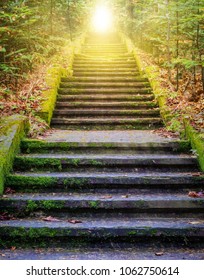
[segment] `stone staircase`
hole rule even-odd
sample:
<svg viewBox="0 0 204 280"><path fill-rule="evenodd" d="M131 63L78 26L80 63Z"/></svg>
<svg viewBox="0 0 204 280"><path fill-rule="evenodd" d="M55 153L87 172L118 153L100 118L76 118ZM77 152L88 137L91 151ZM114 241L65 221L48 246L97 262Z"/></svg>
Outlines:
<svg viewBox="0 0 204 280"><path fill-rule="evenodd" d="M110 130L125 129L145 129L156 128L162 124L158 108L156 103L148 80L140 75L134 59L133 55L128 53L124 45L120 41L116 35L109 39L101 37L93 39L89 37L82 49L82 53L75 58L73 69L73 77L62 79L57 103L52 122L52 127L63 129L97 130L106 129Z"/></svg>
<svg viewBox="0 0 204 280"><path fill-rule="evenodd" d="M0 220L0 259L169 259L204 259L204 199L188 197L189 191L200 191L204 184L204 178L198 167L196 156L191 155L188 141L162 137L147 129L162 125L157 106L153 103L153 97L147 80L139 76L131 54L127 54L123 45L113 36L101 45L100 38L88 40L81 55L76 56L74 78L63 79L52 125L63 130L57 130L42 140L25 139L21 145L21 153L16 157L12 173L7 178L6 194L0 200L0 212L5 219ZM130 128L142 128L142 130L130 130ZM110 55L111 63L106 59ZM120 132L119 128L127 129ZM131 100L136 97L137 102ZM77 99L81 103L76 105ZM16 250L9 250L12 246Z"/></svg>

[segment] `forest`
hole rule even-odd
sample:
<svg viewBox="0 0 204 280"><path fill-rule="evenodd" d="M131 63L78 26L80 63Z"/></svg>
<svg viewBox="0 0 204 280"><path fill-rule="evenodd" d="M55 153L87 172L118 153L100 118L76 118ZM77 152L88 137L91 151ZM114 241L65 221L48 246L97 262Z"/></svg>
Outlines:
<svg viewBox="0 0 204 280"><path fill-rule="evenodd" d="M60 56L63 46L70 44L81 34L88 31L89 21L97 2L104 2L112 9L115 19L115 28L130 36L136 46L141 52L144 60L156 64L161 70L161 78L164 82L164 86L169 88L171 92L169 102L179 110L175 114L180 112L181 107L189 107L194 113L194 117L202 131L204 127L203 121L204 109L204 0L117 0L107 1L85 0L0 0L0 106L1 114L6 115L17 113L33 116L33 111L38 110L39 105L36 100L37 95L40 101L40 93L44 85L42 79L42 70L50 64L54 55ZM30 91L29 96L24 92Z"/></svg>

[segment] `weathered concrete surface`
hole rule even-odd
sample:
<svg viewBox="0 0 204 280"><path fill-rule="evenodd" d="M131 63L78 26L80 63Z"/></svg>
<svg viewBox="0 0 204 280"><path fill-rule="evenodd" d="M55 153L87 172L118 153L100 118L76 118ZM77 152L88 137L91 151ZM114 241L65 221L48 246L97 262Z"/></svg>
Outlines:
<svg viewBox="0 0 204 280"><path fill-rule="evenodd" d="M173 140L179 140L179 138L167 138L158 134L152 130L148 131L140 130L133 130L125 131L127 130L115 131L76 131L56 130L52 129L46 136L40 137L40 139L51 142L62 142L60 141L67 142L104 142L102 143L111 142L126 142L134 143L132 142L139 143L149 143L156 142L154 143L166 142L170 142Z"/></svg>

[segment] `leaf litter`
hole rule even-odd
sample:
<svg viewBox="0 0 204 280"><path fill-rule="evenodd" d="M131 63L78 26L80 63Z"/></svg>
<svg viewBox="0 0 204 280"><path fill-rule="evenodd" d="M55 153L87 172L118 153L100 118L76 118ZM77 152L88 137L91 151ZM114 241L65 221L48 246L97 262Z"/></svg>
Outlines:
<svg viewBox="0 0 204 280"><path fill-rule="evenodd" d="M190 191L188 194L189 197L196 198L204 198L204 191L197 192L195 191Z"/></svg>

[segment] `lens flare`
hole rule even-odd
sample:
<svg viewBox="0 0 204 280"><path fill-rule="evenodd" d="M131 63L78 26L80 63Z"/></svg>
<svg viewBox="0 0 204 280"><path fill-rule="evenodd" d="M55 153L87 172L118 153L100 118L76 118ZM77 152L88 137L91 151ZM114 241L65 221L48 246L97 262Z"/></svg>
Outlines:
<svg viewBox="0 0 204 280"><path fill-rule="evenodd" d="M92 20L92 25L94 30L98 32L105 32L112 28L112 23L113 19L112 18L112 14L110 10L105 6L97 6Z"/></svg>

